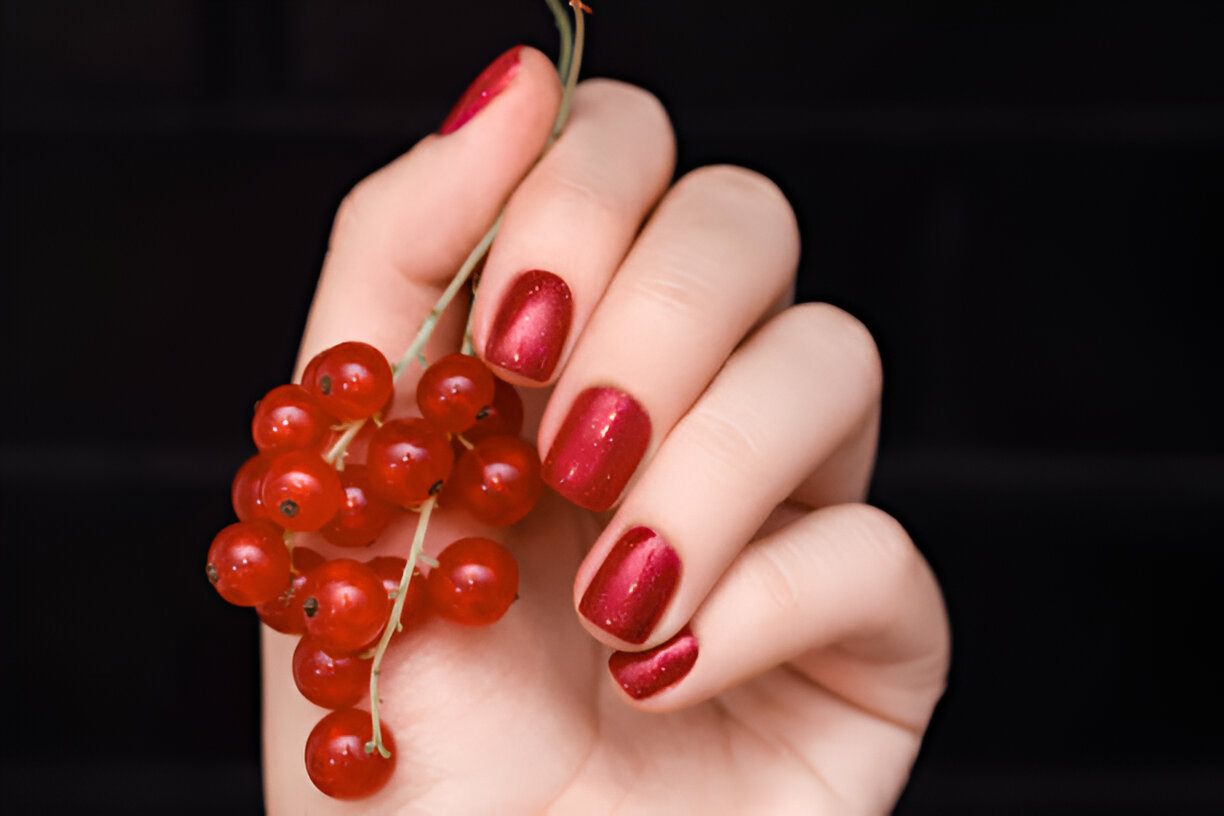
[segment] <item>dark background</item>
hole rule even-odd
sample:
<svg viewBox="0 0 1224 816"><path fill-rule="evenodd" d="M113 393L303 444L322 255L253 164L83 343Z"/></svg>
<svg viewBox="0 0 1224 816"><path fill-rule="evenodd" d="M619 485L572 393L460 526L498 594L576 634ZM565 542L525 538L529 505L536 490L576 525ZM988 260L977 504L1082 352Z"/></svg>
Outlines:
<svg viewBox="0 0 1224 816"><path fill-rule="evenodd" d="M954 674L899 813L1206 813L1224 808L1224 705L1220 703L1218 586L1224 573L1224 439L1219 431L1221 220L1224 132L1224 2L923 3L921 12L883 4L599 1L591 20L586 71L642 83L668 103L680 139L681 169L728 160L766 171L792 196L805 236L800 296L839 303L875 331L887 368L886 412L875 500L906 523L942 579L955 628ZM4 0L1 25L3 344L9 351L2 428L6 714L3 799L28 807L160 813L259 812L257 656L253 616L222 604L203 579L202 560L212 534L229 521L228 480L250 451L246 428L253 400L287 377L336 204L351 185L436 127L469 80L494 56L519 40L556 52L549 14L540 0L487 3Z"/></svg>

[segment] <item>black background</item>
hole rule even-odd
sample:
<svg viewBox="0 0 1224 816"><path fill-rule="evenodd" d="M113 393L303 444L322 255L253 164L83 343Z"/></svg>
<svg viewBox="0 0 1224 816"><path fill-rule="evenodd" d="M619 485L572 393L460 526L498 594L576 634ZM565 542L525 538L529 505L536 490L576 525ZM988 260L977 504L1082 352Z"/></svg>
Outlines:
<svg viewBox="0 0 1224 816"><path fill-rule="evenodd" d="M952 680L899 813L1217 813L1224 804L1224 712L1211 659L1221 643L1216 589L1224 573L1224 446L1219 425L1221 220L1224 141L1224 4L1213 2L924 3L920 12L905 5L601 0L591 20L585 73L634 80L660 95L675 118L682 170L713 161L736 161L769 174L790 194L805 234L800 296L841 304L873 328L885 359L888 392L874 500L904 521L942 578L954 624ZM256 629L251 615L222 604L202 578L203 555L214 532L229 521L228 479L250 451L246 428L253 401L287 377L336 204L351 185L437 126L468 81L494 56L519 40L555 52L550 16L538 0L479 3L4 0L2 25L3 327L9 360L1 404L6 698L3 798L27 807L161 813L260 811Z"/></svg>

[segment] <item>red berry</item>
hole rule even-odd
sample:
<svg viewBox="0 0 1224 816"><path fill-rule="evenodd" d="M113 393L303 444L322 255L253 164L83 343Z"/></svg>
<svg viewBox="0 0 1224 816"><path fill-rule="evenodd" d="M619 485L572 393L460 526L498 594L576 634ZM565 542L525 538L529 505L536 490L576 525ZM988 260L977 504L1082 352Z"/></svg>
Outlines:
<svg viewBox="0 0 1224 816"><path fill-rule="evenodd" d="M418 568L409 583L401 613L400 621L406 631L424 622L429 616L430 612L428 591L426 587L426 577ZM380 577L388 593L398 589L406 564L406 559L394 556L381 556L366 562Z"/></svg>
<svg viewBox="0 0 1224 816"><path fill-rule="evenodd" d="M258 449L263 452L296 449L319 450L331 433L331 426L336 420L300 385L282 385L271 390L256 406L252 426L252 437Z"/></svg>
<svg viewBox="0 0 1224 816"><path fill-rule="evenodd" d="M478 415L478 421L470 428L463 432L464 438L473 443L488 437L497 435L518 436L522 431L524 416L524 409L521 396L515 386L495 377L495 389L492 403Z"/></svg>
<svg viewBox="0 0 1224 816"><path fill-rule="evenodd" d="M319 531L333 545L349 548L367 547L377 539L393 519L400 514L401 510L374 492L371 485L368 469L364 465L351 464L338 474L345 494L338 514Z"/></svg>
<svg viewBox="0 0 1224 816"><path fill-rule="evenodd" d="M323 351L306 367L311 377L302 383L319 401L326 410L340 419L347 421L371 417L387 403L394 390L392 370L381 352L369 344L358 342L346 342Z"/></svg>
<svg viewBox="0 0 1224 816"><path fill-rule="evenodd" d="M267 516L291 531L316 531L337 515L346 494L335 469L322 459L318 453L307 451L290 451L281 454L271 461L264 477L261 492L261 500Z"/></svg>
<svg viewBox="0 0 1224 816"><path fill-rule="evenodd" d="M417 418L401 418L384 423L371 438L366 459L374 489L390 501L402 506L411 506L421 503L438 491L449 476L454 463L454 454L445 435L425 420Z"/></svg>
<svg viewBox="0 0 1224 816"><path fill-rule="evenodd" d="M531 445L517 437L494 436L482 440L458 459L447 487L447 495L467 509L479 521L492 526L507 526L520 520L528 514L538 500L542 487L539 456Z"/></svg>
<svg viewBox="0 0 1224 816"><path fill-rule="evenodd" d="M417 402L423 417L442 431L453 433L465 431L476 423L479 413L493 402L495 390L494 377L482 361L470 355L455 353L441 358L427 368L417 384Z"/></svg>
<svg viewBox="0 0 1224 816"><path fill-rule="evenodd" d="M391 757L385 759L378 750L367 753L364 746L373 738L371 715L364 710L347 708L329 713L312 730L307 740L305 750L305 764L310 779L318 789L328 796L339 799L358 799L368 797L382 788L390 778L394 770L396 758L395 741L385 723L380 724L382 740Z"/></svg>
<svg viewBox="0 0 1224 816"><path fill-rule="evenodd" d="M251 521L268 517L263 508L261 496L264 476L273 457L269 455L257 454L246 461L238 470L232 484L231 495L233 508L240 521Z"/></svg>
<svg viewBox="0 0 1224 816"><path fill-rule="evenodd" d="M255 607L258 615L265 624L276 631L289 634L301 634L305 632L305 619L302 609L304 598L300 590L305 581L306 574L325 561L324 557L313 550L300 546L294 548L291 554L292 560L292 574L289 586L280 596Z"/></svg>
<svg viewBox="0 0 1224 816"><path fill-rule="evenodd" d="M451 621L470 626L484 626L494 623L502 617L516 598L518 585L518 567L513 555L501 545L489 539L473 537L458 540L445 549L438 557L438 566L432 569L427 580L432 606L439 616Z"/></svg>
<svg viewBox="0 0 1224 816"><path fill-rule="evenodd" d="M390 609L387 593L380 577L367 565L351 559L337 559L325 563L309 572L301 590L306 632L331 654L336 655L356 652L368 646L381 633Z"/></svg>
<svg viewBox="0 0 1224 816"><path fill-rule="evenodd" d="M361 701L369 687L372 660L360 658L354 655L331 656L315 639L308 636L300 639L293 656L292 667L293 678L298 689L307 700L324 708L335 709L350 707Z"/></svg>
<svg viewBox="0 0 1224 816"><path fill-rule="evenodd" d="M290 583L290 556L279 529L267 521L251 521L232 524L223 529L213 540L207 558L206 573L210 581L225 600L239 606L252 606L278 597Z"/></svg>

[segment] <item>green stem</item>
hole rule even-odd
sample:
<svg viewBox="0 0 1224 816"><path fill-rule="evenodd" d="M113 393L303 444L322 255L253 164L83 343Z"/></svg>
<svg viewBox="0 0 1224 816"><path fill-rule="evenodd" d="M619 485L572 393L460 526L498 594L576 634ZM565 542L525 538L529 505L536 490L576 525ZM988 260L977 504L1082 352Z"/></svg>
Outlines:
<svg viewBox="0 0 1224 816"><path fill-rule="evenodd" d="M420 506L420 513L410 552L396 595L395 601L387 624L374 652L370 681L370 694L373 738L365 747L367 753L371 753L376 749L386 759L392 755L383 744L380 725L378 688L382 661L393 635L401 628L399 623L407 593L407 589L417 564L422 554L425 535L433 509L436 505L436 497L431 497Z"/></svg>

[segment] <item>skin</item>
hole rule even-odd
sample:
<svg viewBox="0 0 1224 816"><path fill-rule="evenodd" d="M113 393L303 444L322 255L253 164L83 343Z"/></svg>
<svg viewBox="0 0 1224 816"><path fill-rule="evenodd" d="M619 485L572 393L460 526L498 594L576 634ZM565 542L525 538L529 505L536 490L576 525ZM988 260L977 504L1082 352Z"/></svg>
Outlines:
<svg viewBox="0 0 1224 816"><path fill-rule="evenodd" d="M945 684L950 635L938 584L899 523L863 502L875 457L881 365L871 336L856 319L826 304L788 306L800 246L795 217L776 185L735 166L702 168L670 185L676 148L667 117L657 100L638 88L601 79L580 84L567 132L536 166L561 97L555 74L544 55L525 48L520 74L486 108L454 134L430 137L358 185L341 205L302 347L299 368L317 351L344 340L363 339L396 360L453 272L505 204L506 218L484 269L473 320L475 348L484 349L501 294L522 269L547 269L563 277L573 292L574 322L552 381L523 389L528 415L524 436L547 451L575 396L590 385L614 383L635 396L652 418L651 446L616 508L602 514L581 510L547 489L536 510L516 527L489 533L512 549L521 564L520 601L492 628L467 629L436 620L394 642L382 674L383 715L399 746L396 773L384 791L357 803L334 802L315 791L304 771L301 746L323 712L300 697L290 679L293 638L264 629L265 779L270 814L382 813L419 814L886 813L896 803ZM620 533L640 523L664 532L684 564L677 591L646 643L631 646L610 636L575 612L584 590ZM701 646L688 676L654 696L634 702L611 680L605 663L613 650L649 650L687 625ZM431 523L426 550L435 554L454 538L486 532L444 508ZM426 352L431 360L459 346L467 303L457 303L444 317ZM414 526L411 516L361 557L406 552ZM396 413L411 413L413 370L400 381Z"/></svg>

